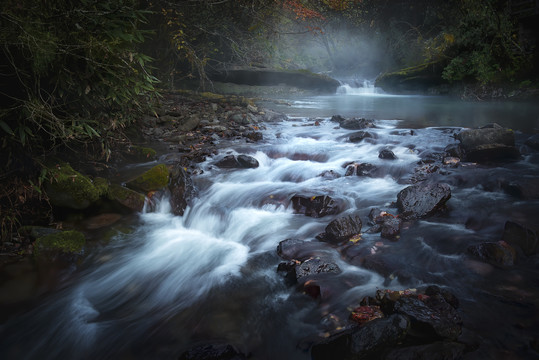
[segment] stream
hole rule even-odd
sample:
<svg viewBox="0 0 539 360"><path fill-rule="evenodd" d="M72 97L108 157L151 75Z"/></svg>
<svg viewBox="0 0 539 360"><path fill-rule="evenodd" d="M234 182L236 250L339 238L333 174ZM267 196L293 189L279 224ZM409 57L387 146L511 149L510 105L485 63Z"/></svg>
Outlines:
<svg viewBox="0 0 539 360"><path fill-rule="evenodd" d="M496 188L496 179L539 176L539 152L525 151L520 161L493 166L463 165L431 176L451 186L452 196L446 213L415 222L403 230L397 242L381 239L379 234L364 233L354 248L339 252L331 245L314 239L336 215L314 218L295 213L288 202L293 195L328 195L343 201L344 213L360 212L364 231L370 210L376 207L397 213L394 204L398 192L411 184L420 160L458 142L452 136L463 127L473 127L495 122L515 130L519 146L539 125L539 105L528 103L466 103L440 97L387 95L373 89L341 88L336 95L287 99L290 105L263 104L289 115L289 121L265 124L262 141L253 145L241 141L224 143L218 158L226 154L246 154L256 158L261 166L254 169L221 169L213 165L215 157L201 164L204 173L193 177L199 197L182 217L172 215L166 198L154 210L123 219L125 231L119 231L110 240L94 247L77 268L63 271L55 290L42 296L35 307L14 313L0 326L0 359L177 359L184 350L207 341L230 343L253 359L310 359L309 346L318 338L347 320L348 308L380 289L407 289L433 284L450 289L460 301L459 312L464 320L463 339L477 343L479 348L466 359L533 359L538 355L528 346L539 331L539 264L537 256L521 257L512 268L498 268L471 257L466 250L469 245L501 239L506 220L536 225L539 201L517 199ZM275 251L280 241L290 238L308 240L311 254L329 256L343 271L335 277L337 291L318 301L287 285L276 269L281 260ZM351 131L339 127L329 119L335 114L375 119L374 140L355 143L347 141ZM378 252L398 275L387 277L362 267L353 261L356 253ZM380 169L378 177L344 176L343 164L353 161L372 163ZM378 158L379 150L390 145L398 160L390 161ZM341 177L319 176L330 170Z"/></svg>

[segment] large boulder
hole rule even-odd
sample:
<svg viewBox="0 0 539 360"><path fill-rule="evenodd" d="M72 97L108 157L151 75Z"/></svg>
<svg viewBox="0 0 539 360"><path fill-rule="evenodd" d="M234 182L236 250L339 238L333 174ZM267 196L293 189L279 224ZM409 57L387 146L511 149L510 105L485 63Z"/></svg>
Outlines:
<svg viewBox="0 0 539 360"><path fill-rule="evenodd" d="M440 183L442 184L418 184L410 186L400 191L397 196L397 206L402 218L414 219L427 217L433 215L436 211L440 210L451 197L451 190L448 184Z"/></svg>
<svg viewBox="0 0 539 360"><path fill-rule="evenodd" d="M422 299L415 297L400 297L396 302L393 309L396 313L408 316L412 321L412 327L416 336L428 339L435 338L455 340L460 336L462 329L462 320L456 309L451 306L441 295L427 296Z"/></svg>
<svg viewBox="0 0 539 360"><path fill-rule="evenodd" d="M159 190L166 188L169 182L169 178L170 174L168 169L165 164L160 164L155 166L136 177L126 183L127 187L138 191L147 192Z"/></svg>
<svg viewBox="0 0 539 360"><path fill-rule="evenodd" d="M197 194L196 189L190 176L180 164L175 164L170 170L170 181L168 186L170 193L170 203L172 212L176 215L182 216L186 208L191 202Z"/></svg>
<svg viewBox="0 0 539 360"><path fill-rule="evenodd" d="M325 229L325 233L321 237L322 240L334 243L338 243L347 240L353 236L360 234L362 226L361 220L358 214L353 214L338 218L329 223Z"/></svg>
<svg viewBox="0 0 539 360"><path fill-rule="evenodd" d="M342 201L336 200L326 195L308 197L306 196L295 195L291 199L291 203L295 213L303 214L314 218L318 218L329 215L337 214L342 211Z"/></svg>
<svg viewBox="0 0 539 360"><path fill-rule="evenodd" d="M506 129L496 124L490 124L478 129L470 129L461 131L457 136L464 154L466 160L476 162L492 162L517 159L521 156L519 152L515 147L515 138L514 133L511 129Z"/></svg>
<svg viewBox="0 0 539 360"><path fill-rule="evenodd" d="M76 171L68 163L59 163L46 169L50 175L51 181L45 182L45 191L52 205L74 209L84 209L88 207L93 203L99 199L100 195L99 189L95 187L92 181L87 177Z"/></svg>
<svg viewBox="0 0 539 360"><path fill-rule="evenodd" d="M363 131L360 131L350 134L349 139L350 142L354 143L358 143L364 140L365 139L374 139L377 137L376 134L370 133L372 132Z"/></svg>

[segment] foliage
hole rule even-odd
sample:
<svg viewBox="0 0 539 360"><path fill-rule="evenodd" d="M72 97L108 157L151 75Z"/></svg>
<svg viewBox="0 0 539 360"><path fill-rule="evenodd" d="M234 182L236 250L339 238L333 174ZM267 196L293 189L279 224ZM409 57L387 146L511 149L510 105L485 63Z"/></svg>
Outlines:
<svg viewBox="0 0 539 360"><path fill-rule="evenodd" d="M0 7L0 45L3 58L0 62L3 78L0 85L2 109L0 116L0 130L5 136L1 145L5 154L19 147L34 152L45 152L58 145L73 141L84 141L101 137L104 142L108 131L116 131L129 123L135 114L145 108L147 99L156 95L155 86L157 79L148 72L149 57L137 51L136 45L143 42L147 34L138 28L145 20L146 11L137 9L135 0L104 1L82 0L34 1L5 0ZM10 166L11 157L9 153L1 165Z"/></svg>
<svg viewBox="0 0 539 360"><path fill-rule="evenodd" d="M496 8L497 1L493 0L476 1L468 0L460 0L459 5L458 21L449 27L449 34L454 40L447 52L451 59L443 74L445 79L453 81L470 80L482 83L512 81L525 64L525 55L517 41L515 27L511 20L507 7Z"/></svg>

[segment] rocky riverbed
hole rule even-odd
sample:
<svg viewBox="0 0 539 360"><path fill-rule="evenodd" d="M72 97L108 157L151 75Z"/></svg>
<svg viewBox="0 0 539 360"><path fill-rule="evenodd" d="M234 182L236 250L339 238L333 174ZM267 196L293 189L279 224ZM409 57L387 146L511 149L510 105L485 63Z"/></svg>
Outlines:
<svg viewBox="0 0 539 360"><path fill-rule="evenodd" d="M115 223L129 224L128 218L144 211L152 213L165 198L176 218L189 215L188 223L202 222L201 228L223 228L213 236L240 231L242 239L254 252L242 275L248 280L260 263L276 264L271 270L280 282L265 284L299 300L320 317L315 333L303 333L294 345L304 357L315 359L381 358L388 359L442 358L447 359L485 359L508 354L509 358L533 358L538 350L535 290L528 287L536 270L538 245L536 215L539 184L537 176L537 135L521 134L494 124L479 128L398 129L376 120L335 116L331 118L295 119L258 106L248 99L207 94L195 97L172 92L162 99L162 106L139 122L131 143L119 144L110 165L79 166L67 156L48 165L56 180L46 188L56 221L55 227L25 227L14 242L27 260L25 267L37 263L42 277L45 269L62 269L47 276L49 283L39 289L21 292L19 280L20 260L5 262L1 292L18 296L4 296L3 319L13 319L2 327L7 342L6 355L13 357L21 352L17 318L8 313L12 309L20 311L77 271L77 267L98 248L108 246L100 229L115 229L115 236L132 233L134 228L114 228ZM219 359L270 358L268 343L255 336L255 341L242 341L196 321L197 329L180 329L168 323L163 328L183 334L174 357L185 359ZM505 321L513 326L514 345L491 348L500 337L487 333L476 310L485 307L516 309ZM293 123L295 145L289 145L279 122ZM243 288L237 291L220 288L231 298L253 295ZM178 323L193 321L179 310L170 316ZM378 289L357 290L369 284L368 277L375 278ZM129 285L117 291L127 294L144 292ZM503 198L502 210L483 208L492 207L493 199ZM256 243L266 238L273 243L271 252ZM491 321L499 327L506 319L497 313ZM523 321L518 309L529 309L529 321ZM233 305L214 294L211 298L227 306ZM239 180L243 190L230 193L225 191L235 187ZM261 215L265 222L253 227L251 223ZM337 139L323 137L328 132L339 134ZM226 341L215 341L212 333L220 334ZM240 211L241 222L228 216ZM214 225L214 219L227 219L226 224ZM208 203L199 205L201 191ZM283 226L276 235L271 232L274 226ZM234 248L239 259L242 255L240 245ZM114 319L122 312L113 307ZM199 336L191 341L191 330ZM111 262L103 255L98 261ZM222 240L212 246L224 246ZM368 195L385 187L379 194Z"/></svg>

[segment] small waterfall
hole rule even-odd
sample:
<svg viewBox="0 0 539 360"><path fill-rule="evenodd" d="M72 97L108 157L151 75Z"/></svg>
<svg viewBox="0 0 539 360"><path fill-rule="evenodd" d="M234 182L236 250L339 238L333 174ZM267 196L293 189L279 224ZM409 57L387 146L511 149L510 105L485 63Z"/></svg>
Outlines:
<svg viewBox="0 0 539 360"><path fill-rule="evenodd" d="M369 80L365 79L361 81L359 80L350 80L344 81L343 85L339 86L337 89L337 94L346 95L363 95L372 96L384 94L384 92L379 88L375 87L373 82Z"/></svg>

